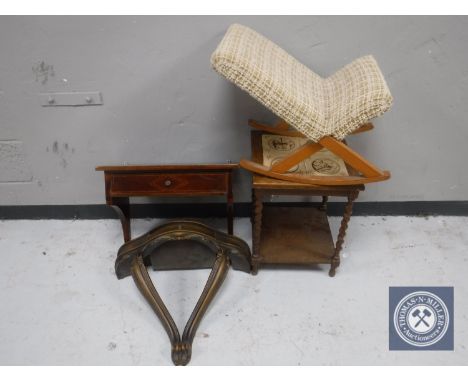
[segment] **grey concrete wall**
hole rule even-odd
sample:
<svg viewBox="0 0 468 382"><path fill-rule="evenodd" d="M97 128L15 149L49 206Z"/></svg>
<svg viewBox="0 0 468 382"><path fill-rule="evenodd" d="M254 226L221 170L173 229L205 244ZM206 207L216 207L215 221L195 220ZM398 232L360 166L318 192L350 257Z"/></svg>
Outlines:
<svg viewBox="0 0 468 382"><path fill-rule="evenodd" d="M468 137L468 17L458 17L169 17L4 17L0 18L0 205L103 203L103 174L94 172L94 166L103 164L237 161L250 155L248 117L272 122L275 118L259 104L212 71L209 62L210 55L231 23L239 22L252 27L269 37L318 73L328 75L355 58L370 53L376 57L387 79L395 100L394 108L378 120L375 131L350 138L350 144L365 156L393 174L391 181L370 185L360 200L377 201L437 200L467 200L468 191L466 164ZM40 106L39 93L49 91L102 91L104 106L44 108ZM249 175L243 171L236 180L236 200L249 201Z"/></svg>

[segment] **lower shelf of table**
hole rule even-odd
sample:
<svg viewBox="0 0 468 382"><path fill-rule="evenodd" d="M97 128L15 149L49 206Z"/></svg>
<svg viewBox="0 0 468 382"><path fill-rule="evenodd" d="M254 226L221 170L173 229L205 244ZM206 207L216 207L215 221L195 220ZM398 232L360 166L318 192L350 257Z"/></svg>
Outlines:
<svg viewBox="0 0 468 382"><path fill-rule="evenodd" d="M262 226L260 244L260 263L269 264L299 265L302 264L330 264L334 251L334 244L326 212L314 207L281 207L264 205L262 216Z"/></svg>

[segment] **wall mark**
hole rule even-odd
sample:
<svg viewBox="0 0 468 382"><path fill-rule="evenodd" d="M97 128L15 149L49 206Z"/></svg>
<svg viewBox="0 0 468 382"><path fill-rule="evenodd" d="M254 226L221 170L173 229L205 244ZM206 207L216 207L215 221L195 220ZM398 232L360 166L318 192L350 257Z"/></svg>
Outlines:
<svg viewBox="0 0 468 382"><path fill-rule="evenodd" d="M23 142L16 140L0 140L0 183L10 183L31 182L33 177L29 164L26 160L23 147Z"/></svg>
<svg viewBox="0 0 468 382"><path fill-rule="evenodd" d="M44 86L48 81L50 77L54 77L55 75L54 66L49 64L47 64L43 61L40 61L33 65L32 70L35 77L36 82L40 82Z"/></svg>
<svg viewBox="0 0 468 382"><path fill-rule="evenodd" d="M52 143L52 152L57 155L60 159L59 163L61 167L65 169L68 165L68 157L75 152L75 149L72 147L66 142L60 144L57 140ZM47 147L45 151L49 152L49 147Z"/></svg>

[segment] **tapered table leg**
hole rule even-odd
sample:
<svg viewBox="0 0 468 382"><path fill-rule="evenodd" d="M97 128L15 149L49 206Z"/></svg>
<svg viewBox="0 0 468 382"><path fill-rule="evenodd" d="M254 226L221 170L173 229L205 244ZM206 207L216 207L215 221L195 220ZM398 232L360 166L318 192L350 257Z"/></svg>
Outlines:
<svg viewBox="0 0 468 382"><path fill-rule="evenodd" d="M130 206L128 197L124 197L120 198L112 198L109 203L117 213L121 222L123 232L124 240L127 243L131 238L130 214Z"/></svg>

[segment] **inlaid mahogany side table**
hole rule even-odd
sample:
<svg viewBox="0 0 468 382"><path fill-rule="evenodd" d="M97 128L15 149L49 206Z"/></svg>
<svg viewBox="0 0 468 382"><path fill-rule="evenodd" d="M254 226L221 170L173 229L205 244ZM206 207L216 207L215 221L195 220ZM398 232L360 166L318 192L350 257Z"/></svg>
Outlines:
<svg viewBox="0 0 468 382"><path fill-rule="evenodd" d="M364 185L336 186L321 186L290 182L254 174L252 183L253 223L252 273L256 274L261 264L297 265L330 264L329 276L333 277L340 262L340 255L349 220L351 216L353 203L358 196L360 191L364 190ZM264 199L274 195L291 195L322 196L322 202L320 207L283 207L280 203L273 205L263 204ZM334 245L327 215L327 202L329 196L339 196L348 198L337 239ZM252 161L259 163L263 163L262 142L262 132L252 131ZM355 171L347 165L348 174L353 175Z"/></svg>
<svg viewBox="0 0 468 382"><path fill-rule="evenodd" d="M227 200L227 226L229 234L233 234L233 206L232 179L233 171L239 167L237 163L219 164L175 165L139 165L117 166L98 166L95 171L104 171L106 204L112 206L118 214L122 225L124 241L128 242L131 238L129 197L171 197L175 196L180 197L208 196L225 195Z"/></svg>

